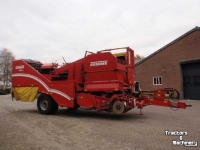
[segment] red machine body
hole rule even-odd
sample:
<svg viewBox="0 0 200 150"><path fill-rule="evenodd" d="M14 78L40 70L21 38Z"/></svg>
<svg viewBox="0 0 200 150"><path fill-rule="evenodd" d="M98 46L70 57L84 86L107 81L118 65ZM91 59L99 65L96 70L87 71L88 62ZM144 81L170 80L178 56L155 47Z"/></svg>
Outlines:
<svg viewBox="0 0 200 150"><path fill-rule="evenodd" d="M85 57L72 63L67 63L59 67L56 63L43 64L39 61L27 60L17 60L13 61L12 76L13 95L17 100L28 101L33 101L38 94L38 110L43 114L51 114L56 112L59 106L71 109L85 108L113 112L117 114L125 113L135 107L142 108L147 105L156 105L180 108L186 108L187 104L180 102L175 102L172 97L169 96L169 92L173 94L174 89L162 89L155 91L153 97L146 96L139 91L134 91L134 51L129 47L110 49L100 51L93 53L86 51ZM112 54L111 51L118 50L123 48L126 52L119 54Z"/></svg>

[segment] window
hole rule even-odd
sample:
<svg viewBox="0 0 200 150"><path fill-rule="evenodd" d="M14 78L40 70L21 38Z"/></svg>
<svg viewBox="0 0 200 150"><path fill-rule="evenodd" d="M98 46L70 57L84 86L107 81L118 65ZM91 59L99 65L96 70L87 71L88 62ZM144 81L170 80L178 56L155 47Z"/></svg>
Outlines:
<svg viewBox="0 0 200 150"><path fill-rule="evenodd" d="M153 85L162 85L162 77L153 77Z"/></svg>
<svg viewBox="0 0 200 150"><path fill-rule="evenodd" d="M48 69L41 69L40 72L42 74L50 74L50 70L51 72L50 68L46 68Z"/></svg>

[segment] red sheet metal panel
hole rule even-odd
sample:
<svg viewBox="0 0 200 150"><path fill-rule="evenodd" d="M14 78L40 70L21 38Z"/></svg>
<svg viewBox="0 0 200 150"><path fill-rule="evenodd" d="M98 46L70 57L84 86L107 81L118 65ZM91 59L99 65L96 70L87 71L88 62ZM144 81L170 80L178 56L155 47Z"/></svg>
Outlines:
<svg viewBox="0 0 200 150"><path fill-rule="evenodd" d="M128 83L127 76L126 77L127 72L126 67L128 66L121 64L119 64L117 60L117 57L112 54L113 53L108 52L104 52L104 53L91 54L86 57L84 63L85 83L85 89L88 91L112 91L119 90L120 88L119 83L123 83L124 85ZM102 84L97 82L105 82ZM114 81L115 81L115 83L111 83Z"/></svg>
<svg viewBox="0 0 200 150"><path fill-rule="evenodd" d="M64 81L56 81L52 82L46 78L36 70L24 61L22 60L15 60L17 61L13 61L12 76L12 87L38 87L39 89L38 93L39 92L44 93L48 95L51 95L58 104L62 106L68 107L72 107L74 106L74 102L73 101L75 98L74 84L72 82L68 81L62 82Z"/></svg>

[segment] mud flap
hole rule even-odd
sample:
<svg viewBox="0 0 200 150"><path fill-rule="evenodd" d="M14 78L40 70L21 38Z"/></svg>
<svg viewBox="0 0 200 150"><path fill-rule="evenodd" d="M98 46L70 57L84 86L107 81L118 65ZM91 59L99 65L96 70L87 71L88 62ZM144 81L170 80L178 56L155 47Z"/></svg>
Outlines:
<svg viewBox="0 0 200 150"><path fill-rule="evenodd" d="M38 91L38 87L16 87L12 88L12 90L14 94L14 96L16 100L20 100L24 102L33 102L35 99Z"/></svg>

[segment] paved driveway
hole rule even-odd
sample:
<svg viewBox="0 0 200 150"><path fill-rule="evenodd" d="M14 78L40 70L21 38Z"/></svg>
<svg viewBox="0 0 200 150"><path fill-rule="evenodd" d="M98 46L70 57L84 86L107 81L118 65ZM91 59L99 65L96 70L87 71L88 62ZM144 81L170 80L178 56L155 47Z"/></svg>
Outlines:
<svg viewBox="0 0 200 150"><path fill-rule="evenodd" d="M198 141L198 147L190 147L189 149L200 149L200 101L185 101L189 104L194 105L185 110L181 109L177 111L173 111L169 108L154 106L148 106L142 110L144 115L139 115L139 109L134 109L123 115L117 115L110 113L78 110L72 112L65 108L60 108L56 114L48 116L39 114L36 106L36 102L30 103L25 103L18 101L11 101L10 95L0 96L0 150L86 150L84 149L92 150L96 149L103 150L158 150L187 149L189 147L181 146L172 146L172 140L179 141L181 137L183 141ZM187 132L187 135L180 136L180 135L169 136L165 135L165 131L178 131ZM181 132L174 132L171 134L181 134Z"/></svg>

